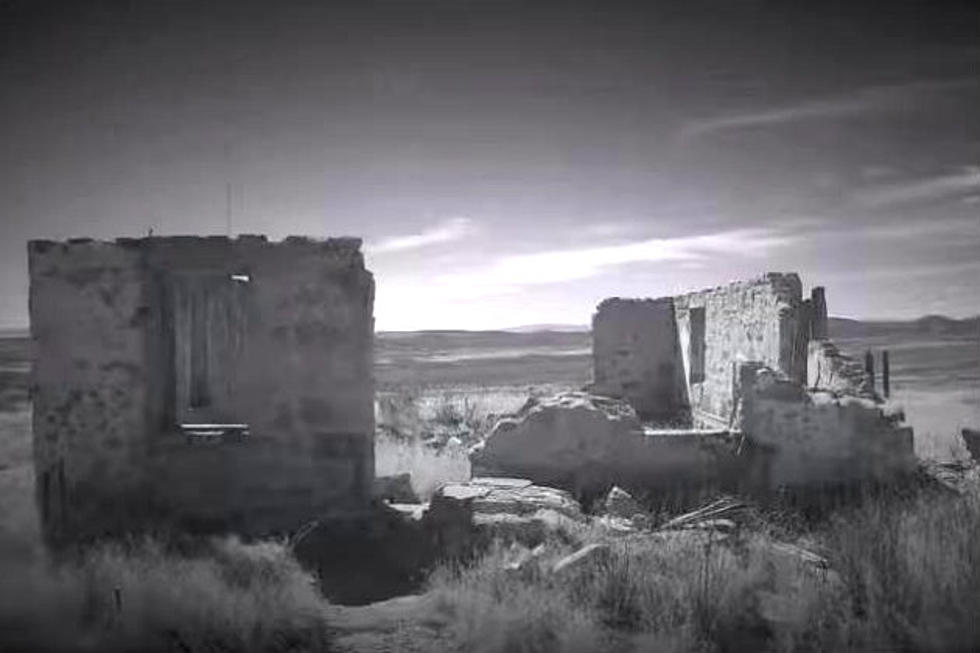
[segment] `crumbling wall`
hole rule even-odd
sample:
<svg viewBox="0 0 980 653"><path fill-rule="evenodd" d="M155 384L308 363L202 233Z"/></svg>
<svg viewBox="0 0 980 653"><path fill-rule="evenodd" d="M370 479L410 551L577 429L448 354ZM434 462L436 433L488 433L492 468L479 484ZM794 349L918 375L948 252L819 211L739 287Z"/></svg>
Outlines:
<svg viewBox="0 0 980 653"><path fill-rule="evenodd" d="M688 402L673 302L670 298L655 300L643 300L612 298L600 303L593 318L593 390L597 393L619 398L626 398L641 417L650 419L671 420L682 420L687 412Z"/></svg>
<svg viewBox="0 0 980 653"><path fill-rule="evenodd" d="M208 530L232 529L253 534L288 529L323 513L356 511L367 505L373 473L373 277L365 270L357 239L310 240L297 237L273 244L261 237L238 237L120 239L115 243L31 243L32 328L38 349L35 433L39 477L63 463L67 494L75 499L68 511L80 517L69 529L75 537L140 527L127 504L139 504L142 517ZM191 445L179 427L184 423L247 423L250 435L242 440ZM137 489L122 491L123 481Z"/></svg>
<svg viewBox="0 0 980 653"><path fill-rule="evenodd" d="M475 475L514 476L530 479L537 483L559 487L587 496L601 494L614 484L636 491L657 493L661 497L683 498L713 488L733 488L740 470L731 433L726 430L656 429L644 427L628 402L579 392L570 392L529 402L516 414L499 422L481 447L471 453L471 462Z"/></svg>
<svg viewBox="0 0 980 653"><path fill-rule="evenodd" d="M828 339L810 341L808 351L807 386L813 389L827 390L839 394L846 394L874 399L875 395L870 378L862 363L844 354Z"/></svg>
<svg viewBox="0 0 980 653"><path fill-rule="evenodd" d="M137 519L143 514L146 480L146 381L154 372L148 365L145 326L148 317L146 285L139 253L107 243L80 241L61 243L35 240L29 244L30 300L31 329L35 352L32 391L37 503L47 539L57 541L72 533L100 534Z"/></svg>
<svg viewBox="0 0 980 653"><path fill-rule="evenodd" d="M754 360L781 371L791 378L805 379L806 357L805 339L800 336L809 332L807 307L802 300L801 284L798 275L770 273L758 279L735 283L674 298L685 370L689 383L689 398L695 422L719 426L730 425L735 407L734 392L738 364ZM691 314L698 309L704 309L704 371L700 377L691 375Z"/></svg>
<svg viewBox="0 0 980 653"><path fill-rule="evenodd" d="M901 415L889 413L886 406L868 398L849 396L841 397L826 391L810 392L780 373L755 363L740 367L740 393L743 401L741 427L754 444L770 452L768 487L833 485L871 480L886 481L910 469L914 459L912 430L900 424Z"/></svg>

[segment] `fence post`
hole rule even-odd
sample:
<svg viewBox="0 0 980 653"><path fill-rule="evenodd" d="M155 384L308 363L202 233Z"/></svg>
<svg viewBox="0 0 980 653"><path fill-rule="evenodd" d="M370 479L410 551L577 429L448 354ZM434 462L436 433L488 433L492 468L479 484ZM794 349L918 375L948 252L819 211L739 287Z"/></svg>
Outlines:
<svg viewBox="0 0 980 653"><path fill-rule="evenodd" d="M883 350L881 356L882 389L883 390L883 394L886 399L890 397L890 369L889 350Z"/></svg>
<svg viewBox="0 0 980 653"><path fill-rule="evenodd" d="M867 349L865 356L865 371L869 380L871 392L874 392L876 384L875 383L875 373L874 356L871 350Z"/></svg>

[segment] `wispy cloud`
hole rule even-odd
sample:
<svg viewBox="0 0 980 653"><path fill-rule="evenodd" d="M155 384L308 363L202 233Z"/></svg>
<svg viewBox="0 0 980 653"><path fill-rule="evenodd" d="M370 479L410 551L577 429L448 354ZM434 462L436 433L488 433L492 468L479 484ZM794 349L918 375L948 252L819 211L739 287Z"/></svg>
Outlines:
<svg viewBox="0 0 980 653"><path fill-rule="evenodd" d="M814 99L794 104L688 122L681 130L682 137L695 137L713 133L739 129L777 125L813 120L844 118L881 110L908 107L908 97L978 86L978 81L972 78L956 78L945 80L923 80L901 84L864 87L846 95Z"/></svg>
<svg viewBox="0 0 980 653"><path fill-rule="evenodd" d="M754 112L737 114L687 123L682 130L682 135L688 137L700 136L710 133L745 128L783 124L805 120L841 117L864 113L868 108L866 102L859 98L815 101L789 106Z"/></svg>
<svg viewBox="0 0 980 653"><path fill-rule="evenodd" d="M376 243L367 245L366 250L373 254L403 251L417 249L433 245L457 241L467 236L472 230L473 223L469 218L457 217L445 221L433 227L416 234L397 236L382 240Z"/></svg>
<svg viewBox="0 0 980 653"><path fill-rule="evenodd" d="M479 328L511 322L553 322L568 319L547 312L547 306L525 306L517 294L535 287L581 281L630 264L649 264L669 262L678 266L706 266L717 260L741 257L759 258L769 256L775 249L794 242L794 238L766 229L740 229L688 237L651 239L611 246L543 251L527 254L501 256L487 265L431 276L402 276L387 279L379 285L375 312L380 328L391 329L431 328L435 325L456 328Z"/></svg>
<svg viewBox="0 0 980 653"><path fill-rule="evenodd" d="M865 208L881 208L906 203L939 199L952 195L980 191L980 167L968 166L955 173L901 183L884 185L858 191L853 194L854 201Z"/></svg>
<svg viewBox="0 0 980 653"><path fill-rule="evenodd" d="M621 236L636 231L637 226L633 224L617 222L600 222L586 225L584 229L587 234L594 236L604 237L613 236Z"/></svg>
<svg viewBox="0 0 980 653"><path fill-rule="evenodd" d="M525 286L573 281L596 276L613 267L636 263L681 262L689 263L707 261L719 256L741 256L758 257L767 255L772 249L792 243L793 238L763 229L741 229L690 237L650 239L632 243L590 248L543 251L530 254L503 256L486 268L440 276L434 284L450 294L457 292L469 295L475 294L488 295L512 292Z"/></svg>

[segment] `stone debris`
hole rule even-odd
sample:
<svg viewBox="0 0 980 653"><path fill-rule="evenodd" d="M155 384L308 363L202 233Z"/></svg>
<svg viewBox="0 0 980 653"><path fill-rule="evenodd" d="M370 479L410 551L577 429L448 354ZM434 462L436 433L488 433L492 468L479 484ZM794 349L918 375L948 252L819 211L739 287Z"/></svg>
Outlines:
<svg viewBox="0 0 980 653"><path fill-rule="evenodd" d="M644 511L640 505L631 494L618 486L613 486L609 491L602 503L602 512L605 514L623 518L630 519L638 513L642 514Z"/></svg>
<svg viewBox="0 0 980 653"><path fill-rule="evenodd" d="M635 533L640 528L633 519L625 518L613 515L601 515L592 519L592 524L600 529L606 535L615 537Z"/></svg>
<svg viewBox="0 0 980 653"><path fill-rule="evenodd" d="M471 450L470 458L475 472L501 473L531 478L536 482L567 487L571 485L597 485L602 482L592 476L609 466L610 459L616 455L617 445L640 431L640 423L635 413L626 402L609 399L581 392L569 392L548 398L531 400L515 415L499 421L481 447Z"/></svg>
<svg viewBox="0 0 980 653"><path fill-rule="evenodd" d="M432 499L424 520L427 528L434 534L436 550L448 557L465 556L496 538L534 547L552 535L574 539L587 527L588 520L573 497L563 490L535 485L526 479L481 477L465 482L447 484L438 489Z"/></svg>
<svg viewBox="0 0 980 653"><path fill-rule="evenodd" d="M506 561L503 565L503 569L508 572L519 572L525 569L531 564L539 561L542 556L547 552L547 547L543 542L532 549L525 547L516 543L512 543L506 554Z"/></svg>
<svg viewBox="0 0 980 653"><path fill-rule="evenodd" d="M954 495L962 495L980 490L980 467L973 461L941 461L926 460L920 462L918 468L921 482L932 486Z"/></svg>
<svg viewBox="0 0 980 653"><path fill-rule="evenodd" d="M665 490L713 483L728 475L734 463L734 454L728 432L686 429L658 430L645 427L627 401L581 392L565 392L552 397L530 401L516 414L498 422L482 446L471 450L470 461L475 473L526 477L539 484L564 488L579 494L600 494L616 483L621 489L661 487Z"/></svg>
<svg viewBox="0 0 980 653"><path fill-rule="evenodd" d="M966 447L974 461L980 463L980 430L976 429L964 428L962 431L962 436L965 443Z"/></svg>

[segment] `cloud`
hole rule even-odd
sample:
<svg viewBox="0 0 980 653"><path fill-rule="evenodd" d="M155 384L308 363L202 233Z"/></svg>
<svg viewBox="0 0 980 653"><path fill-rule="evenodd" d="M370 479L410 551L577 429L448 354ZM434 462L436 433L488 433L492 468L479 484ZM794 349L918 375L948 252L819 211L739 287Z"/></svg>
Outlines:
<svg viewBox="0 0 980 653"><path fill-rule="evenodd" d="M729 130L753 127L775 125L813 119L843 117L863 113L868 109L866 102L858 98L823 101L814 101L780 108L720 117L687 123L682 129L682 136L691 137Z"/></svg>
<svg viewBox="0 0 980 653"><path fill-rule="evenodd" d="M859 191L853 194L854 201L865 208L881 208L906 203L939 199L952 195L980 191L980 167L968 166L958 172L899 184L890 184Z"/></svg>
<svg viewBox="0 0 980 653"><path fill-rule="evenodd" d="M718 132L807 121L850 117L875 111L901 109L909 107L909 97L978 86L978 81L972 78L956 78L944 80L922 80L901 84L872 86L859 89L847 95L812 100L790 105L688 122L682 128L681 137L695 137Z"/></svg>
<svg viewBox="0 0 980 653"><path fill-rule="evenodd" d="M533 287L582 281L630 264L672 263L679 267L708 266L717 261L740 257L765 258L775 249L792 243L795 239L767 229L740 229L689 237L652 239L610 246L544 251L527 254L501 256L484 266L433 276L419 275L390 277L379 283L375 314L379 328L390 329L445 328L484 328L488 325L568 321L561 313L548 313L548 307L537 304L528 306L519 293Z"/></svg>
<svg viewBox="0 0 980 653"><path fill-rule="evenodd" d="M624 223L608 222L601 222L584 226L584 231L590 235L602 237L613 236L621 236L630 233L636 230L636 225Z"/></svg>
<svg viewBox="0 0 980 653"><path fill-rule="evenodd" d="M632 243L600 247L549 251L500 257L488 267L472 271L440 276L435 281L434 288L441 288L450 295L458 293L467 296L475 294L488 295L514 292L525 286L566 282L597 276L610 268L636 263L680 262L689 263L708 261L715 258L729 256L765 256L774 248L789 244L794 239L763 229L742 229L690 237L650 239Z"/></svg>
<svg viewBox="0 0 980 653"><path fill-rule="evenodd" d="M392 237L366 246L366 250L374 254L394 252L418 249L432 245L457 241L467 236L472 230L472 221L464 216L447 220L440 224L416 234Z"/></svg>

